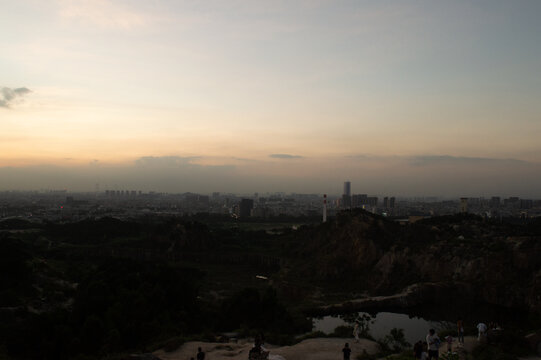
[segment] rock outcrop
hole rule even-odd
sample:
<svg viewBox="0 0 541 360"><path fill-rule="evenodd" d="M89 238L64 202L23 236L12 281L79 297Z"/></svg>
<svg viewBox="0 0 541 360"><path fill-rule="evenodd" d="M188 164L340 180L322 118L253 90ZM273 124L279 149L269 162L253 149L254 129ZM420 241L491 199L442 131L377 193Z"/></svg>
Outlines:
<svg viewBox="0 0 541 360"><path fill-rule="evenodd" d="M481 218L469 215L435 218L409 225L402 226L377 216L362 211L343 215L335 221L297 235L299 247L298 258L310 260L297 265L298 271L315 280L338 283L353 289L368 291L372 295L402 294L384 299L394 305L396 301L402 301L414 306L420 297L426 297L431 291L446 296L450 293L467 301L471 300L509 307L526 309L541 313L541 227L512 225L486 221Z"/></svg>

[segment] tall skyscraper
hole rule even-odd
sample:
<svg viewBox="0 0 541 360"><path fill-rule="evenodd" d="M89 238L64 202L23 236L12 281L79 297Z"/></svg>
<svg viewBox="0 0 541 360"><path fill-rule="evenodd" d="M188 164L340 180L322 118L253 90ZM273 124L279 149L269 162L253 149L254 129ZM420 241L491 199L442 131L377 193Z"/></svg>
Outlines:
<svg viewBox="0 0 541 360"><path fill-rule="evenodd" d="M351 196L351 183L350 181L346 181L345 183L344 181L344 188L343 195Z"/></svg>
<svg viewBox="0 0 541 360"><path fill-rule="evenodd" d="M346 181L345 183L344 181L344 191L342 197L342 208L351 208L351 183L350 181Z"/></svg>

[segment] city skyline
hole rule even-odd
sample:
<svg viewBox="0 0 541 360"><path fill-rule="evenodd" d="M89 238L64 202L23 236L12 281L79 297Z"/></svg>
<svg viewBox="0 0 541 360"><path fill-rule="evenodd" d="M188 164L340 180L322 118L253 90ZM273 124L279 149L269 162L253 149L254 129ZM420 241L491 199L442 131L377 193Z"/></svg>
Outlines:
<svg viewBox="0 0 541 360"><path fill-rule="evenodd" d="M344 179L352 181L352 192L404 195L541 197L538 181L541 176L541 84L536 75L541 68L540 22L541 3L531 1L429 2L368 1L230 2L109 1L22 1L6 3L0 18L1 40L0 131L0 191L51 188L92 191L95 184L171 192L234 192L275 191L340 194Z"/></svg>

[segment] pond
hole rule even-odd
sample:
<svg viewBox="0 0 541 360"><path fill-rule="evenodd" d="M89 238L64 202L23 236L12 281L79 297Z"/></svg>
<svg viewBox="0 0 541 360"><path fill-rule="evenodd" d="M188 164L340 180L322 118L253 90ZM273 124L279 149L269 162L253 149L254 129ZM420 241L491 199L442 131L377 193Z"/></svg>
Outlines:
<svg viewBox="0 0 541 360"><path fill-rule="evenodd" d="M360 320L361 324L368 327L368 332L374 339L380 339L388 335L392 328L396 328L403 329L406 340L412 344L420 340L425 339L429 329L433 328L439 330L454 327L454 324L446 321L435 321L405 314L389 312L381 312L374 314L361 312L349 314L326 316L319 318L313 318L313 331L320 331L326 334L330 334L339 326L353 326L356 320Z"/></svg>

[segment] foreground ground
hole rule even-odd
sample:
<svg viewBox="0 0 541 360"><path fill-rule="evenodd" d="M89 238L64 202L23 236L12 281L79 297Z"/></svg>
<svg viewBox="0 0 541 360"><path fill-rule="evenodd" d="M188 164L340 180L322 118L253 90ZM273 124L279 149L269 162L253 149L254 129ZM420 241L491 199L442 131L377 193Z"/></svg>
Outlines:
<svg viewBox="0 0 541 360"><path fill-rule="evenodd" d="M346 342L349 342L352 352L352 359L365 351L369 354L374 354L378 352L378 346L376 342L362 338L358 343L349 338L317 338L305 340L295 345L279 347L269 346L266 348L270 350L270 354L281 355L287 360L338 360L343 359L342 350ZM196 356L198 347L200 347L205 351L207 355L206 359L213 360L246 360L253 343L245 340L241 340L237 343L225 343L188 342L175 351L168 353L161 350L154 353L163 360L188 360L192 357Z"/></svg>
<svg viewBox="0 0 541 360"><path fill-rule="evenodd" d="M377 354L379 351L378 343L367 339L361 339L358 343L350 338L315 338L306 340L292 346L287 346L279 347L270 345L266 348L270 350L270 354L283 356L287 360L339 360L343 359L341 350L347 341L352 349L352 354L351 358L354 359L365 351L369 354ZM201 347L206 354L206 359L213 360L246 360L254 342L242 339L235 343L187 342L178 349L172 352L166 352L162 350L158 350L154 354L164 360L188 360L196 357L198 347ZM479 344L476 337L472 336L465 337L464 350L469 353ZM458 351L463 360L463 351L459 350L456 342L453 346L453 351ZM442 355L446 350L446 346L444 343L439 350ZM539 357L520 358L522 360L530 360L539 359Z"/></svg>

